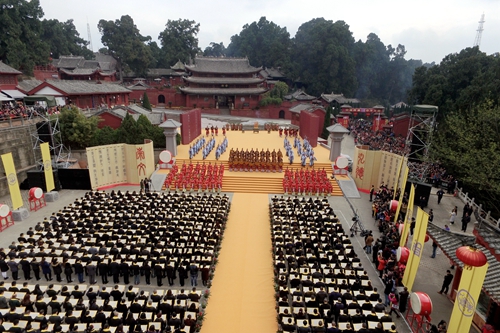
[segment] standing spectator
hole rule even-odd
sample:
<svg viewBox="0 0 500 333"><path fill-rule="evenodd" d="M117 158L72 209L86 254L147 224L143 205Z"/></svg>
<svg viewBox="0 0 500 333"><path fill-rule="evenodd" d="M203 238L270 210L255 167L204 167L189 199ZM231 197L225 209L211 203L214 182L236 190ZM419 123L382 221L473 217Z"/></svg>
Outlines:
<svg viewBox="0 0 500 333"><path fill-rule="evenodd" d="M64 266L64 272L68 283L74 282L72 280L72 278L73 270L70 263L68 261Z"/></svg>
<svg viewBox="0 0 500 333"><path fill-rule="evenodd" d="M399 311L400 313L404 313L406 311L407 305L408 300L409 296L408 288L406 287L405 286L403 291L399 293Z"/></svg>
<svg viewBox="0 0 500 333"><path fill-rule="evenodd" d="M51 281L52 279L52 273L50 265L46 260L45 258L42 258L41 264L40 265L42 269L42 272L47 281Z"/></svg>
<svg viewBox="0 0 500 333"><path fill-rule="evenodd" d="M390 302L390 307L391 309L389 313L391 316L393 311L394 313L395 311L397 318L400 318L399 312L399 308L398 301L396 295L392 292L391 292L388 297Z"/></svg>
<svg viewBox="0 0 500 333"><path fill-rule="evenodd" d="M449 223L453 225L455 222L456 217L457 213L455 208L454 208L451 213L450 216Z"/></svg>
<svg viewBox="0 0 500 333"><path fill-rule="evenodd" d="M452 275L450 270L447 270L447 273L444 278L441 290L437 293L442 294L447 294L449 289L449 285L450 285L453 279L453 275Z"/></svg>
<svg viewBox="0 0 500 333"><path fill-rule="evenodd" d="M191 281L191 285L192 287L196 287L197 286L197 282L199 270L197 265L193 262L190 266L189 268Z"/></svg>
<svg viewBox="0 0 500 333"><path fill-rule="evenodd" d="M432 249L433 249L432 252L431 258L435 258L437 249L438 248L438 244L434 241L433 240Z"/></svg>
<svg viewBox="0 0 500 333"><path fill-rule="evenodd" d="M445 192L441 189L439 189L439 191L437 193L438 201L438 203L439 205L443 197L444 193Z"/></svg>
<svg viewBox="0 0 500 333"><path fill-rule="evenodd" d="M145 179L144 180L144 187L145 193L149 193L150 189L150 184L147 178Z"/></svg>
<svg viewBox="0 0 500 333"><path fill-rule="evenodd" d="M75 274L77 275L77 276L79 283L83 283L84 281L84 268L81 262L81 260L77 259L74 265Z"/></svg>
<svg viewBox="0 0 500 333"><path fill-rule="evenodd" d="M371 254L372 252L372 248L374 240L371 230L370 232L366 238L365 239L365 250L367 254Z"/></svg>
<svg viewBox="0 0 500 333"><path fill-rule="evenodd" d="M8 263L7 263L11 272L13 280L18 280L18 265L15 261L11 259Z"/></svg>
<svg viewBox="0 0 500 333"><path fill-rule="evenodd" d="M90 284L95 284L96 282L96 276L97 268L94 262L92 261L90 261L86 266L87 276L88 274ZM82 275L82 281L80 282L85 282Z"/></svg>
<svg viewBox="0 0 500 333"><path fill-rule="evenodd" d="M375 191L374 185L372 185L370 191L370 200L368 201L372 202L374 193Z"/></svg>
<svg viewBox="0 0 500 333"><path fill-rule="evenodd" d="M34 257L31 262L30 264L33 272L37 281L40 280L40 264L37 260L36 257Z"/></svg>
<svg viewBox="0 0 500 333"><path fill-rule="evenodd" d="M8 273L7 273L9 270L9 266L3 257L1 258L0 259L0 270L4 279L4 280L8 279Z"/></svg>
<svg viewBox="0 0 500 333"><path fill-rule="evenodd" d="M416 225L416 221L415 217L412 217L412 219L410 225L410 235L413 236L414 230Z"/></svg>
<svg viewBox="0 0 500 333"><path fill-rule="evenodd" d="M379 272L379 277L382 278L383 276L383 275L387 261L382 255L382 252L380 252L378 256L378 266L377 268Z"/></svg>
<svg viewBox="0 0 500 333"><path fill-rule="evenodd" d="M433 213L433 209L430 209L429 212L428 222L431 223L433 223L433 219L434 217Z"/></svg>
<svg viewBox="0 0 500 333"><path fill-rule="evenodd" d="M467 226L471 219L469 215L469 213L465 213L465 215L462 219L462 226L461 230L464 232L466 232Z"/></svg>

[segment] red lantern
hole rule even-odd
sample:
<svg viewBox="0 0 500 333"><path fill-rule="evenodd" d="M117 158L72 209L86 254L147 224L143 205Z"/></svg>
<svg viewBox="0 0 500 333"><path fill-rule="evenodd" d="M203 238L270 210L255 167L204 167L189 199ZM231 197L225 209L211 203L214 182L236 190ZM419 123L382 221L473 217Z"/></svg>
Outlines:
<svg viewBox="0 0 500 333"><path fill-rule="evenodd" d="M427 235L426 233L424 242L427 242L429 239L430 238L428 234Z"/></svg>
<svg viewBox="0 0 500 333"><path fill-rule="evenodd" d="M484 266L488 260L483 252L475 248L468 246L462 246L456 250L456 254L459 259L467 266L478 267Z"/></svg>

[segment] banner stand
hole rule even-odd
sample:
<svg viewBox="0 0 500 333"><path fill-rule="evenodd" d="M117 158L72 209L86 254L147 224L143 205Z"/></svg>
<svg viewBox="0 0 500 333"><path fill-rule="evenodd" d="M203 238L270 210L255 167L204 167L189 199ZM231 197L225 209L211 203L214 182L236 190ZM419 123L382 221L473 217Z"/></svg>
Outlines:
<svg viewBox="0 0 500 333"><path fill-rule="evenodd" d="M20 208L16 210L13 210L12 213L12 217L14 221L18 222L26 220L29 216L29 212L28 211L26 208Z"/></svg>

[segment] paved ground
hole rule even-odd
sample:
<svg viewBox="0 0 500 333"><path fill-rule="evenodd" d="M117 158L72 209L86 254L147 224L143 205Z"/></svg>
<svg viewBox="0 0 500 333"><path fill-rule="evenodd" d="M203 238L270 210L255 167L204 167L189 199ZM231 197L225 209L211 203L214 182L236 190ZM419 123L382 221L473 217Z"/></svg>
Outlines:
<svg viewBox="0 0 500 333"><path fill-rule="evenodd" d="M442 319L448 321L452 310L452 304L446 297L436 293L440 288L444 274L450 266L449 260L439 252L435 259L430 258L431 254L431 241L424 246L424 253L415 283L414 290L428 293L432 299L434 307L432 317L434 322L438 322ZM30 212L29 218L23 222L19 222L0 233L0 247L6 247L23 232L27 231L30 226L35 226L37 222L42 220L82 196L87 191L71 190L62 190L58 202L51 203L37 212ZM458 207L458 215L461 216L464 204L456 197L446 195L438 206L434 188L427 209L434 209L434 223L442 227L448 223L449 214L454 206ZM371 215L371 206L367 194L361 193L361 199L349 199L359 215L366 229L374 230L374 237L380 236ZM371 261L361 248L364 244L363 237L354 236L352 240L356 251L361 259L364 266L367 270L375 286L381 289L382 285ZM346 229L350 228L353 213L347 201L340 197L331 197L330 202L342 220ZM354 143L352 137L345 137L342 146L342 152L351 156L354 156ZM404 321L401 319L396 321L400 333L409 332ZM210 119L224 122L230 117L226 116L210 116ZM141 283L141 289L151 290L156 287ZM121 187L122 190L138 190L138 187ZM460 232L460 226L451 226L453 232ZM0 203L5 202L7 198L2 196ZM280 120L284 125L290 122L285 120ZM472 224L469 228L468 233L472 233ZM470 332L475 332L472 328ZM179 288L181 286L173 286Z"/></svg>

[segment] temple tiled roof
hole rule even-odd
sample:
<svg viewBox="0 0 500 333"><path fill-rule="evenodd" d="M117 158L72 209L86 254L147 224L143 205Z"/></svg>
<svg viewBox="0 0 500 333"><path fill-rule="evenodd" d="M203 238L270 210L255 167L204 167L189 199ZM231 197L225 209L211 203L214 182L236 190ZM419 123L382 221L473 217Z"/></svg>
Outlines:
<svg viewBox="0 0 500 333"><path fill-rule="evenodd" d="M36 79L30 79L32 80L27 80L19 81L17 86L16 88L22 91L27 92L31 91L33 89L43 83L44 82Z"/></svg>
<svg viewBox="0 0 500 333"><path fill-rule="evenodd" d="M225 73L229 74L248 73L255 73L259 72L263 68L259 67L259 68L251 66L247 58L234 58L212 57L195 57L195 65L186 65L186 70L194 72L213 73Z"/></svg>
<svg viewBox="0 0 500 333"><path fill-rule="evenodd" d="M463 263L456 257L456 250L460 247L466 245L473 245L483 252L486 255L489 265L483 285L484 290L495 302L500 303L500 283L498 283L498 278L500 275L500 262L491 254L489 250L482 246L475 243L475 237L473 236L459 234L447 231L429 222L427 232L432 239L435 240L438 245L446 256L458 266L463 267Z"/></svg>
<svg viewBox="0 0 500 333"><path fill-rule="evenodd" d="M21 72L6 64L1 61L0 62L0 73L5 74L22 74Z"/></svg>
<svg viewBox="0 0 500 333"><path fill-rule="evenodd" d="M334 101L338 103L339 104L357 104L361 101L355 98L347 98L342 95L344 94L335 94L331 93L333 94L321 94L321 98L323 98L326 102L330 103Z"/></svg>
<svg viewBox="0 0 500 333"><path fill-rule="evenodd" d="M83 65L85 61L84 57L80 56L62 56L58 59L53 59L52 63L54 67L59 68L65 68L70 69L74 68L83 67Z"/></svg>
<svg viewBox="0 0 500 333"><path fill-rule="evenodd" d="M263 68L259 73L260 75L266 79L276 79L281 78L281 79L285 78L285 76L279 69L271 68Z"/></svg>
<svg viewBox="0 0 500 333"><path fill-rule="evenodd" d="M290 94L284 96L284 99L289 100L305 101L311 101L315 99L316 99L316 97L309 95L302 90L300 89Z"/></svg>
<svg viewBox="0 0 500 333"><path fill-rule="evenodd" d="M122 86L117 84L107 83L98 83L94 81L72 80L47 80L46 82L52 86L68 94L80 94L109 93L129 93L130 90Z"/></svg>
<svg viewBox="0 0 500 333"><path fill-rule="evenodd" d="M198 77L193 76L184 78L184 80L191 83L204 84L249 84L249 85L262 83L264 80L260 78L233 78L211 77Z"/></svg>
<svg viewBox="0 0 500 333"><path fill-rule="evenodd" d="M296 113L300 113L301 111L305 111L312 112L319 109L325 112L327 111L320 105L310 104L302 103L300 104L293 106L295 107L290 108L290 112Z"/></svg>
<svg viewBox="0 0 500 333"><path fill-rule="evenodd" d="M185 87L179 89L186 94L198 94L202 95L204 94L225 95L254 95L261 94L267 91L265 88L203 88Z"/></svg>
<svg viewBox="0 0 500 333"><path fill-rule="evenodd" d="M185 71L185 67L184 63L182 63L179 59L174 65L170 67L172 70L177 71Z"/></svg>
<svg viewBox="0 0 500 333"><path fill-rule="evenodd" d="M95 72L99 72L100 75L105 76L109 76L114 74L117 72L113 71L109 72L105 71L99 71L99 68L81 68L69 69L61 68L60 71L69 75L91 75L95 73Z"/></svg>

